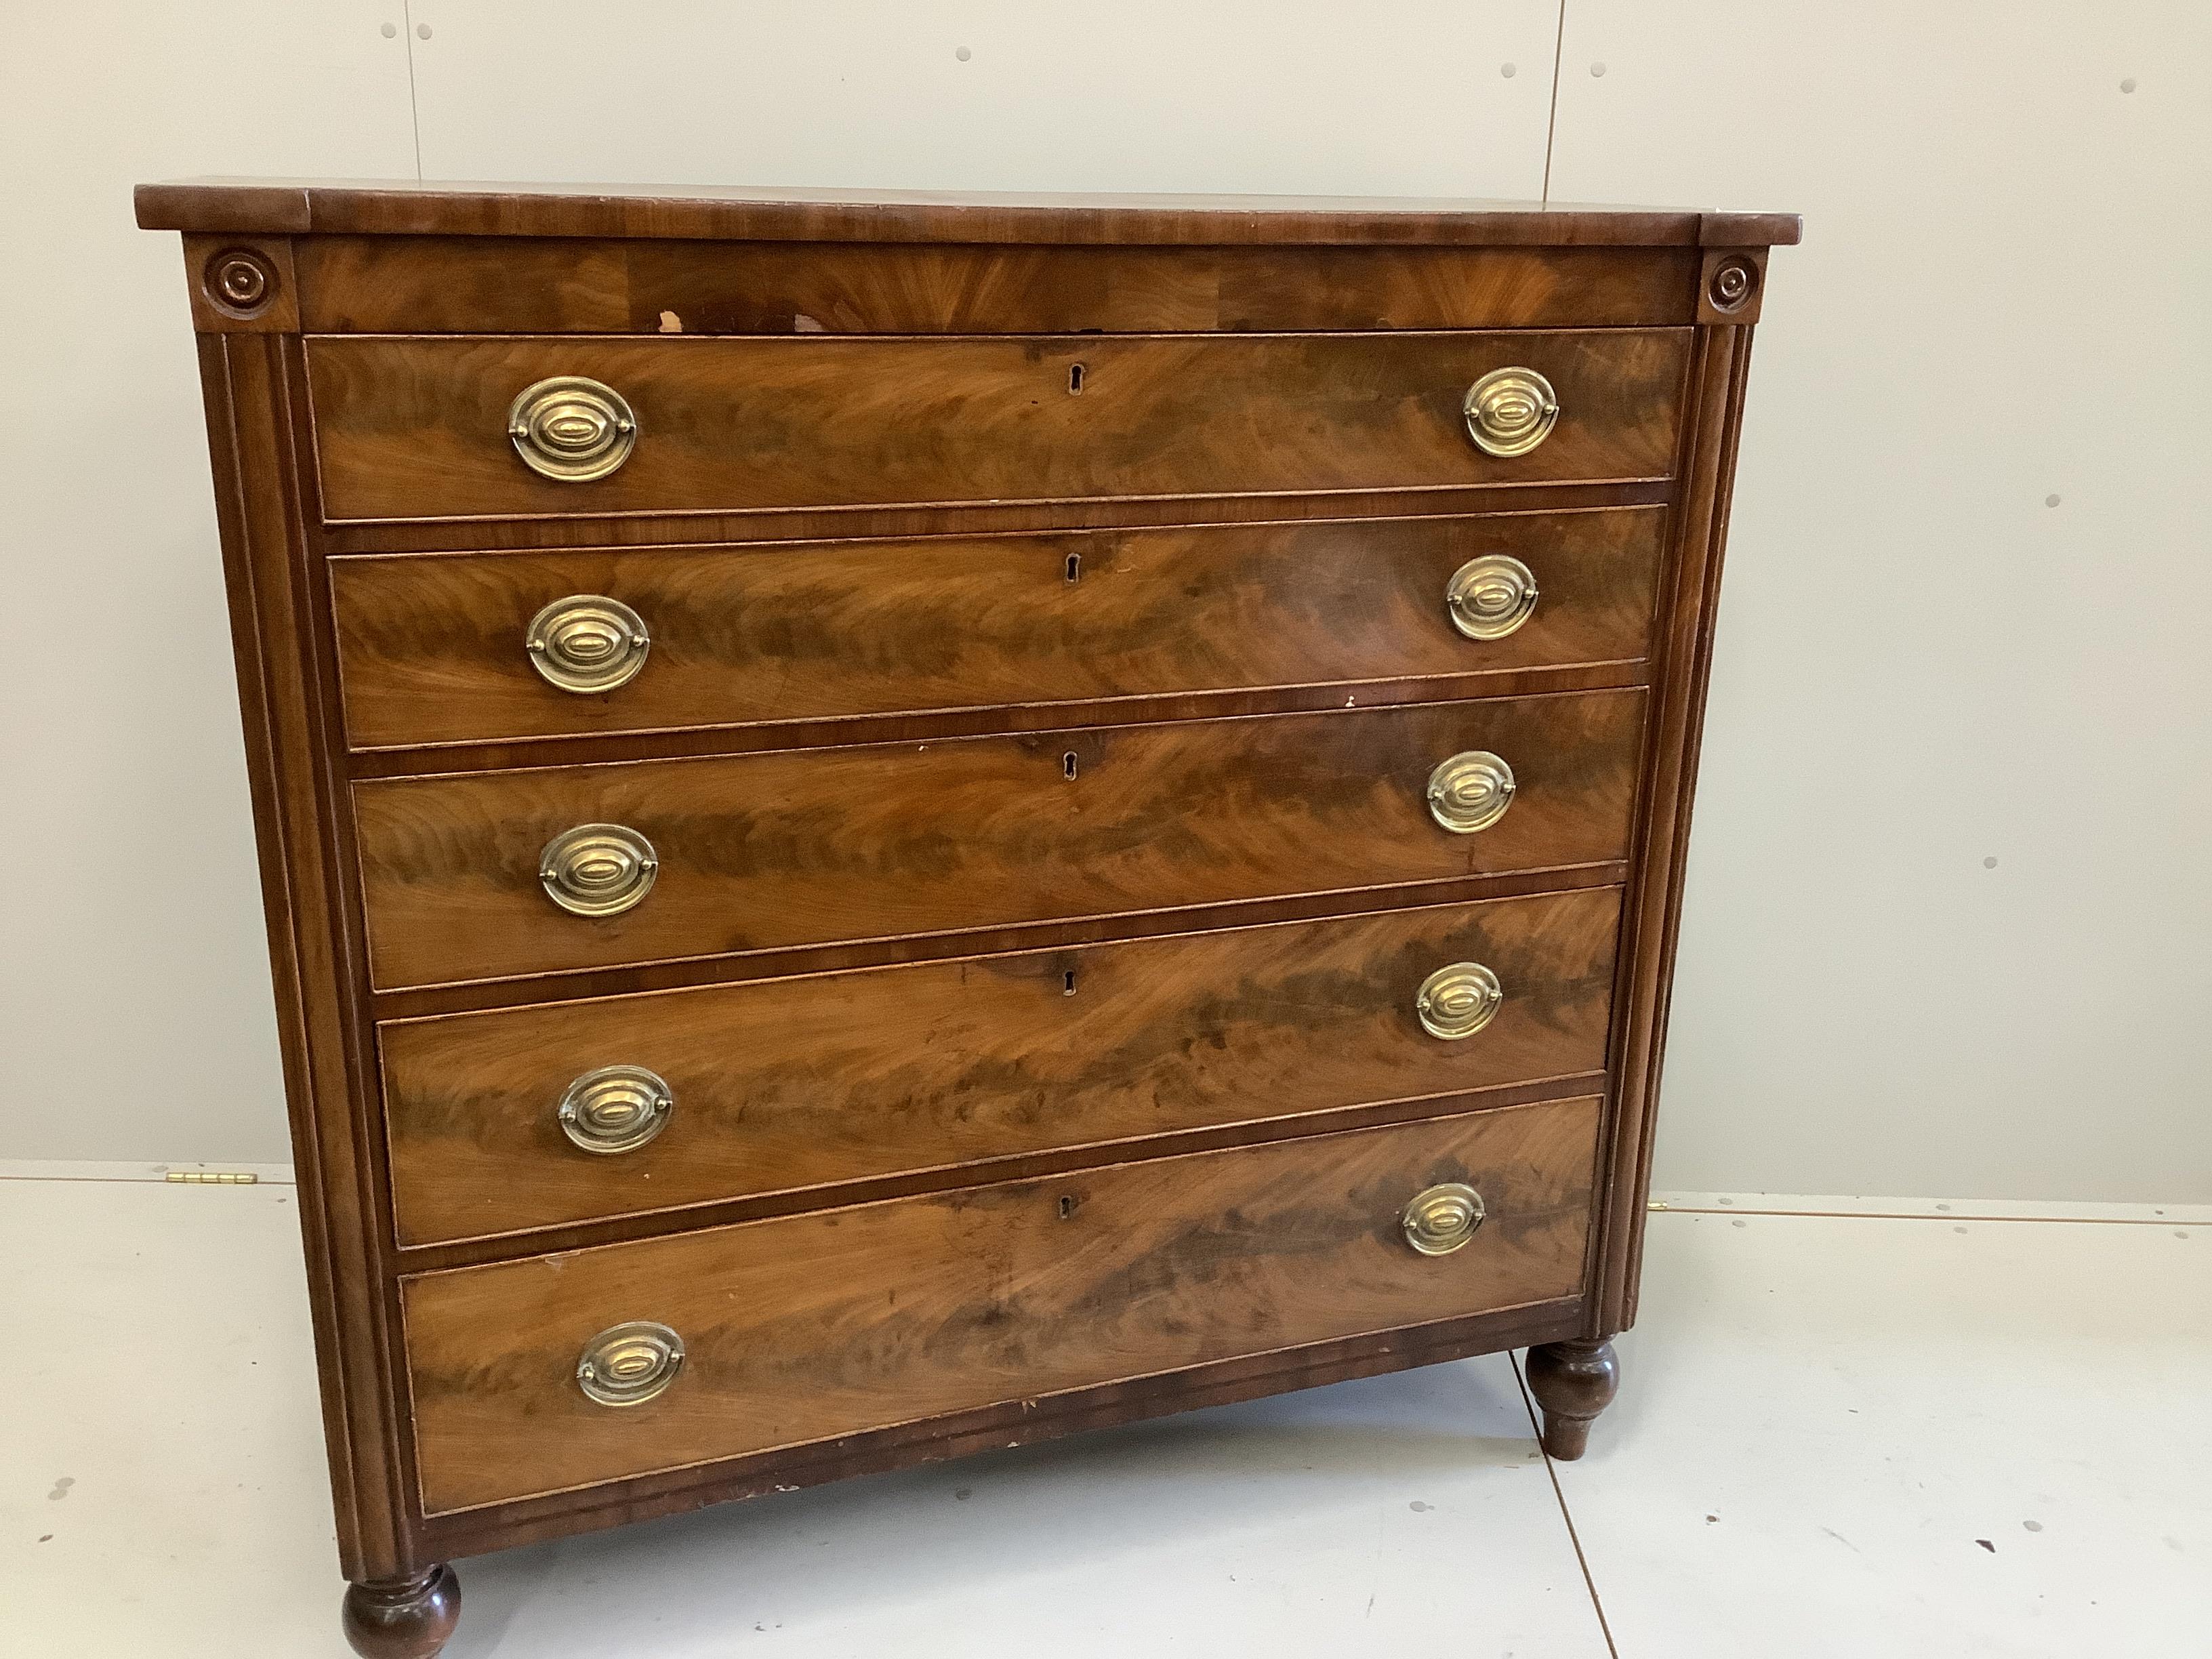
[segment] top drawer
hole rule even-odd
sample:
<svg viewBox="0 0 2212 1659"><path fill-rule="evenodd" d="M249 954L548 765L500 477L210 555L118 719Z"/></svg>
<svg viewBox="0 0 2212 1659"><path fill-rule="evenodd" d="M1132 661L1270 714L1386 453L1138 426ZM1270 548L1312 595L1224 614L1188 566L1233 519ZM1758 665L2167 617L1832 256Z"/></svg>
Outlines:
<svg viewBox="0 0 2212 1659"><path fill-rule="evenodd" d="M329 521L696 512L1346 491L1663 478L1670 473L1690 331L1673 329L1511 332L930 339L830 337L657 339L314 337L307 346L323 510ZM1557 422L1524 453L1492 454L1475 442L1465 404L1474 383L1505 368L1534 371L1552 391ZM546 381L582 380L597 386L534 405L526 394ZM554 477L533 469L526 450L548 468L601 476ZM594 452L594 423L610 434L605 451Z"/></svg>

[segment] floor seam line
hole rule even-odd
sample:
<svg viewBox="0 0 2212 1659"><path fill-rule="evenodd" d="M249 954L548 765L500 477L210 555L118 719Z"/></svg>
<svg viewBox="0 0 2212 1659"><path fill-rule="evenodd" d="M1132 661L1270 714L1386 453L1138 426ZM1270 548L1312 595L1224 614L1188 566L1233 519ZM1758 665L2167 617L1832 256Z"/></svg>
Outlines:
<svg viewBox="0 0 2212 1659"><path fill-rule="evenodd" d="M1555 33L1553 73L1547 120L1546 147L1541 185L1540 204L1548 208L1553 164L1556 144L1557 115L1560 83L1564 70L1564 43L1565 19L1567 0L1559 0Z"/></svg>
<svg viewBox="0 0 2212 1659"><path fill-rule="evenodd" d="M161 1176L40 1176L0 1174L0 1182L46 1182L54 1184L139 1184L172 1186L249 1188L258 1186L296 1187L296 1179L262 1176L252 1182L170 1182Z"/></svg>
<svg viewBox="0 0 2212 1659"><path fill-rule="evenodd" d="M2212 1224L2209 1222L2186 1218L2134 1218L2019 1214L1981 1215L1962 1212L1849 1212L1808 1210L1781 1210L1669 1205L1648 1212L1655 1216L1677 1214L1788 1218L1893 1219L1961 1223L1969 1222L1995 1222L2051 1224L2165 1227Z"/></svg>
<svg viewBox="0 0 2212 1659"><path fill-rule="evenodd" d="M1508 1358L1519 1389L1541 1459L1601 1632L1610 1659L1620 1659L1619 1651L1577 1528L1558 1477L1553 1462L1542 1443L1541 1430L1535 1407L1529 1395L1519 1356L1509 1352Z"/></svg>

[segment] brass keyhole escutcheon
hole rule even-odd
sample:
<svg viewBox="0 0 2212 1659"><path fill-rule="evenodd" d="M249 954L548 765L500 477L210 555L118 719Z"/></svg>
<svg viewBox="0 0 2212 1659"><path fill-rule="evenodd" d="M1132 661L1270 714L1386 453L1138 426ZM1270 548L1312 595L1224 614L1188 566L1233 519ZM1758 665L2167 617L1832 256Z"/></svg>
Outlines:
<svg viewBox="0 0 2212 1659"><path fill-rule="evenodd" d="M1456 963L1437 969L1425 978L1417 993L1415 1008L1419 1023L1432 1036L1455 1042L1474 1036L1489 1024L1502 1005L1503 988L1496 974L1486 965L1475 963Z"/></svg>
<svg viewBox="0 0 2212 1659"><path fill-rule="evenodd" d="M1485 1204L1478 1190L1463 1183L1443 1183L1429 1188L1414 1197L1403 1211L1401 1224L1410 1248L1425 1255L1441 1256L1460 1249L1471 1240L1485 1217Z"/></svg>
<svg viewBox="0 0 2212 1659"><path fill-rule="evenodd" d="M1446 586L1446 605L1452 624L1463 636L1478 641L1495 641L1512 635L1532 616L1539 596L1535 578L1527 565L1508 555L1488 555L1468 561L1456 570Z"/></svg>
<svg viewBox="0 0 2212 1659"><path fill-rule="evenodd" d="M543 380L526 388L511 404L508 420L509 436L521 460L543 477L562 482L586 482L607 477L624 464L635 447L638 425L627 401L610 386L586 377L564 376Z"/></svg>
<svg viewBox="0 0 2212 1659"><path fill-rule="evenodd" d="M1440 826L1455 834L1473 834L1487 829L1502 818L1511 804L1517 787L1511 768L1503 758L1489 751L1475 750L1453 756L1435 768L1427 783L1426 798L1431 816Z"/></svg>
<svg viewBox="0 0 2212 1659"><path fill-rule="evenodd" d="M532 666L548 684L577 695L603 693L627 684L642 671L652 642L643 618L628 605L601 595L572 595L545 605L532 620L526 633L526 650Z"/></svg>
<svg viewBox="0 0 2212 1659"><path fill-rule="evenodd" d="M654 1139L667 1126L675 1103L672 1088L658 1074L641 1066L613 1065L591 1070L577 1077L563 1093L556 1109L556 1119L565 1136L581 1151L599 1155L615 1155L635 1150Z"/></svg>
<svg viewBox="0 0 2212 1659"><path fill-rule="evenodd" d="M637 1407L659 1396L674 1382L684 1363L685 1349L682 1338L670 1327L650 1322L635 1322L611 1327L592 1338L580 1353L574 1375L585 1395L598 1404L615 1407Z"/></svg>
<svg viewBox="0 0 2212 1659"><path fill-rule="evenodd" d="M1478 447L1488 455L1508 459L1526 454L1538 447L1550 434L1559 415L1559 405L1549 380L1534 369L1516 366L1492 370L1475 381L1466 395L1463 410L1469 434Z"/></svg>
<svg viewBox="0 0 2212 1659"><path fill-rule="evenodd" d="M590 823L575 826L549 841L541 853L538 874L546 895L562 908L577 915L599 917L621 914L638 905L649 893L658 875L658 860L651 842L637 831L619 824Z"/></svg>

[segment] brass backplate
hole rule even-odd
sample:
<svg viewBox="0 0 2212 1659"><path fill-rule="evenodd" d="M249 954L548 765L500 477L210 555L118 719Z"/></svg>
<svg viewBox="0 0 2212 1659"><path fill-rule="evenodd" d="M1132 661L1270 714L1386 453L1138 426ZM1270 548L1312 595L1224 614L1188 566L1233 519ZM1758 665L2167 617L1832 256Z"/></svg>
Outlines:
<svg viewBox="0 0 2212 1659"><path fill-rule="evenodd" d="M1405 1208L1401 1220L1408 1244L1424 1255L1440 1256L1456 1251L1470 1241L1485 1217L1485 1204L1478 1190L1464 1183L1453 1182L1434 1185L1418 1194Z"/></svg>
<svg viewBox="0 0 2212 1659"><path fill-rule="evenodd" d="M1510 766L1500 757L1486 750L1474 750L1453 756L1434 769L1428 781L1426 796L1431 816L1442 827L1456 834L1473 834L1487 829L1502 818L1510 805L1517 786Z"/></svg>
<svg viewBox="0 0 2212 1659"><path fill-rule="evenodd" d="M1504 991L1497 975L1485 964L1464 961L1441 967L1426 976L1416 994L1416 1013L1421 1025L1432 1036L1449 1042L1473 1036L1492 1021L1502 1003Z"/></svg>
<svg viewBox="0 0 2212 1659"><path fill-rule="evenodd" d="M575 1380L587 1398L600 1405L622 1408L641 1405L660 1395L676 1381L685 1360L685 1346L678 1334L667 1326L651 1322L632 1322L603 1330L587 1342L578 1360Z"/></svg>
<svg viewBox="0 0 2212 1659"><path fill-rule="evenodd" d="M1449 580L1446 591L1446 607L1455 629L1472 640L1491 641L1504 638L1517 631L1532 616L1539 596L1535 576L1527 565L1510 555L1486 555L1462 564Z"/></svg>
<svg viewBox="0 0 2212 1659"><path fill-rule="evenodd" d="M553 903L574 915L596 917L622 914L644 901L657 878L658 859L651 842L640 832L620 824L586 823L562 832L546 843L539 860L540 882Z"/></svg>
<svg viewBox="0 0 2212 1659"><path fill-rule="evenodd" d="M561 482L587 482L610 476L627 461L636 442L637 423L633 410L622 395L603 383L580 375L544 379L522 390L509 407L508 434L520 459L541 476Z"/></svg>
<svg viewBox="0 0 2212 1659"><path fill-rule="evenodd" d="M1560 410L1553 386L1544 375L1530 368L1514 366L1492 370L1475 381L1467 393L1463 408L1469 434L1478 447L1492 457L1509 459L1530 453L1551 434Z"/></svg>
<svg viewBox="0 0 2212 1659"><path fill-rule="evenodd" d="M556 600L538 611L526 628L525 643L530 662L542 678L558 689L578 694L601 694L627 684L642 671L652 643L647 626L638 612L621 601L602 595L578 594Z"/></svg>

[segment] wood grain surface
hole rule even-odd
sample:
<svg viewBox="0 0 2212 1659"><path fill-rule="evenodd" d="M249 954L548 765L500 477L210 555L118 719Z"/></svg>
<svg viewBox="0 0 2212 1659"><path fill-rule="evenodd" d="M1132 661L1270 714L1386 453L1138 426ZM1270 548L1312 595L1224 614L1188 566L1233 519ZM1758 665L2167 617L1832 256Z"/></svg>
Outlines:
<svg viewBox="0 0 2212 1659"><path fill-rule="evenodd" d="M1178 908L1601 862L1625 854L1644 696L1634 690L1328 713L372 781L355 786L356 818L374 974L385 988ZM621 823L647 836L659 858L658 882L637 908L616 916L582 918L556 908L539 885L539 853L554 836L580 823ZM1464 750L1493 751L1513 767L1520 788L1500 821L1472 836L1446 832L1429 816L1426 781L1439 762Z"/></svg>
<svg viewBox="0 0 2212 1659"><path fill-rule="evenodd" d="M1662 674L1646 733L1651 756L1644 766L1637 877L1626 906L1612 1067L1615 1099L1598 1216L1597 1266L1583 1337L1594 1340L1628 1328L1635 1321L1663 1057L1705 699L1753 329L1747 326L1699 330L1694 370L1694 416L1685 427L1683 470L1691 490L1677 518L1661 641Z"/></svg>
<svg viewBox="0 0 2212 1659"><path fill-rule="evenodd" d="M1441 201L1034 197L217 179L141 188L141 222L183 229L237 655L343 1570L414 1599L452 1556L1220 1401L1533 1343L1575 1362L1632 1319L1691 801L1752 321L1794 216ZM656 653L627 696L574 700L537 685L508 647L528 612L574 584L651 611ZM605 482L567 487L530 474L505 437L514 394L558 373L608 380L639 410L639 453ZM679 1096L674 1127L637 1162L578 1160L547 1139L552 1091L647 1043ZM535 880L543 842L580 820L633 822L659 846L661 883L640 911L591 922L555 910ZM1551 526L1513 550L1538 568L1546 601L1522 635L1486 647L1448 636L1431 588L1463 548ZM678 1388L638 1412L591 1407L573 1384L578 1347L606 1324L665 1317L693 1342ZM1530 457L1488 460L1465 437L1460 398L1480 371L1517 360L1553 378L1565 415ZM1447 1048L1414 1036L1403 988L1426 951L1493 960L1509 1000L1490 1030ZM1475 746L1506 755L1523 788L1496 830L1457 838L1429 821L1421 787L1437 759ZM1492 1212L1469 1249L1437 1261L1406 1251L1396 1216L1421 1183L1474 1178Z"/></svg>
<svg viewBox="0 0 2212 1659"><path fill-rule="evenodd" d="M1056 246L866 245L362 236L316 238L301 243L303 321L308 333L945 333L1021 334L1667 325L1694 319L1700 266L1693 249L1096 247Z"/></svg>
<svg viewBox="0 0 2212 1659"><path fill-rule="evenodd" d="M1013 1400L967 1412L912 1421L791 1450L763 1452L428 1518L421 1535L441 1559L460 1558L697 1510L707 1504L737 1501L1054 1439L1132 1422L1571 1338L1582 1322L1583 1298L1577 1294L1498 1311L1232 1358L1144 1378L1081 1388L1036 1401Z"/></svg>
<svg viewBox="0 0 2212 1659"><path fill-rule="evenodd" d="M1465 678L1473 691L1484 674L1637 660L1647 652L1664 512L1634 510L779 545L343 559L331 574L349 742L362 749L603 733L1442 678ZM523 644L530 622L542 607L572 595L606 595L630 605L646 622L653 643L640 676L611 693L582 695L556 689L533 670ZM1443 598L1452 574L1465 561L1492 553L1518 557L1534 574L1541 598L1526 624L1504 640L1473 641L1455 630Z"/></svg>
<svg viewBox="0 0 2212 1659"><path fill-rule="evenodd" d="M453 235L631 237L756 240L1115 245L1723 246L1796 243L1802 228L1796 214L1560 204L1520 200L1282 195L934 192L675 185L229 178L142 183L134 194L141 228L191 231Z"/></svg>
<svg viewBox="0 0 2212 1659"><path fill-rule="evenodd" d="M405 1279L404 1298L419 1474L425 1512L437 1514L777 1447L793 1447L923 1418L1386 1328L1423 1324L1571 1295L1582 1280L1599 1103L1581 1099L1191 1156L818 1212ZM646 1405L612 1410L588 1401L574 1381L578 1353L599 1330L640 1319L667 1324L683 1337L688 1358L672 1388ZM1468 1182L1484 1194L1487 1217L1469 1245L1443 1258L1417 1255L1402 1237L1401 1210L1423 1188Z"/></svg>
<svg viewBox="0 0 2212 1659"><path fill-rule="evenodd" d="M923 1170L959 1170L984 1160L1593 1073L1603 1066L1620 894L1602 890L390 1024L380 1030L397 1223L404 1244L439 1243ZM577 1150L559 1130L554 1108L573 1078L612 1063L647 1066L668 1082L677 1103L666 1129L645 1148L611 1157ZM1496 1017L1472 1038L1445 1042L1426 1033L1414 1014L1419 986L1437 968L1471 960L1492 969L1506 991Z"/></svg>
<svg viewBox="0 0 2212 1659"><path fill-rule="evenodd" d="M331 521L1345 491L1665 477L1671 468L1690 330L920 338L839 337L666 338L316 337L307 343L324 513ZM510 404L539 379L574 375L611 385L636 411L637 447L618 471L588 483L547 480L523 465L507 435ZM1474 447L1462 410L1467 388L1486 372L1511 364L1537 368L1555 386L1562 412L1549 438L1526 456L1496 459Z"/></svg>
<svg viewBox="0 0 2212 1659"><path fill-rule="evenodd" d="M1268 495L969 504L949 507L836 507L719 513L671 513L546 518L386 520L319 525L317 544L329 556L673 546L1030 533L1334 520L1365 520L1669 505L1677 495L1669 479L1551 485L1538 492L1510 481L1445 490L1416 489L1287 497Z"/></svg>
<svg viewBox="0 0 2212 1659"><path fill-rule="evenodd" d="M388 1209L378 1182L382 1151L352 854L346 839L343 752L328 647L326 598L312 583L323 564L303 544L307 525L299 512L298 339L281 333L247 331L199 337L198 348L275 1002L276 1028L283 1073L339 1564L349 1579L391 1578L418 1565L417 1519L396 1401L402 1386Z"/></svg>

